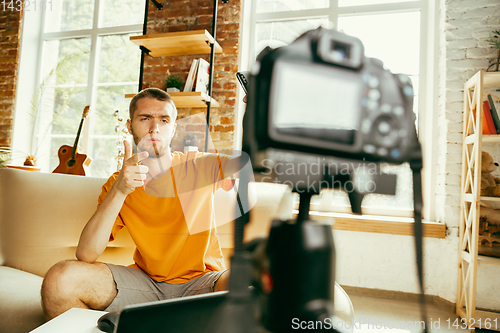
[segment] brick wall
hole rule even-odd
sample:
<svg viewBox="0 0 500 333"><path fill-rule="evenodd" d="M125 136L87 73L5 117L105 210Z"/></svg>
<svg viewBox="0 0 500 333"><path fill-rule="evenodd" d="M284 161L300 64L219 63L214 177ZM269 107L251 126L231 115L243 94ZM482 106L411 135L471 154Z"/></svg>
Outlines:
<svg viewBox="0 0 500 333"><path fill-rule="evenodd" d="M219 0L216 38L223 50L223 54L215 54L215 60L213 86L213 98L219 102L220 108L211 108L210 136L213 141L215 148L224 153L230 153L234 147L235 133L237 82L235 75L238 69L238 52L240 36L241 8L241 1L231 1L225 5ZM212 25L213 0L168 0L163 2L164 8L159 10L150 2L148 17L147 34L196 30L205 29L212 34ZM201 55L155 58L146 55L144 65L143 88L150 87L165 88L165 81L168 76L174 75L178 76L185 82L193 59L203 58L209 62L210 54ZM182 140L187 132L193 133L199 141L199 150L204 150L205 125L206 108L178 109L178 119L182 119L177 128L177 133L172 142L172 150L182 150Z"/></svg>
<svg viewBox="0 0 500 333"><path fill-rule="evenodd" d="M493 36L492 30L500 29L500 0L469 0L465 1L449 0L440 0L442 18L440 51L439 106L438 112L439 138L437 143L438 149L437 181L436 212L437 220L445 223L450 231L447 246L454 250L458 249L458 231L460 208L461 161L461 149L463 129L463 87L465 82L479 70L485 70L496 56L496 51L484 40L489 39ZM476 304L477 308L500 310L498 284L499 266L491 265L479 265L477 273L477 285ZM498 160L500 156L500 146L483 145L482 149L491 151ZM447 260L456 260L458 265L458 257L452 257Z"/></svg>
<svg viewBox="0 0 500 333"><path fill-rule="evenodd" d="M492 31L500 28L500 2L496 0L469 0L465 1L447 0L441 0L440 4L441 10L439 77L439 105L438 114L439 136L437 144L438 149L436 212L437 220L445 222L448 227L458 227L461 172L461 150L463 126L463 87L465 82L480 69L485 70L496 55L496 51L484 40L492 38Z"/></svg>
<svg viewBox="0 0 500 333"><path fill-rule="evenodd" d="M0 147L11 147L12 125L13 120L17 71L17 67L19 56L19 46L21 11L0 11Z"/></svg>

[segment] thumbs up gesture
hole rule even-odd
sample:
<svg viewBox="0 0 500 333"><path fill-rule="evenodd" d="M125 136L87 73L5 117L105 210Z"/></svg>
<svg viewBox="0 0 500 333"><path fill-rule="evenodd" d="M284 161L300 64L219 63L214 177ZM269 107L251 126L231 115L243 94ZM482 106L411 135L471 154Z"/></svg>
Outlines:
<svg viewBox="0 0 500 333"><path fill-rule="evenodd" d="M132 193L135 189L135 188L143 186L147 175L148 170L147 166L138 164L140 161L145 159L150 155L145 151L132 156L132 150L130 145L128 141L124 140L124 149L125 149L123 166L120 172L114 185L119 191L125 195Z"/></svg>

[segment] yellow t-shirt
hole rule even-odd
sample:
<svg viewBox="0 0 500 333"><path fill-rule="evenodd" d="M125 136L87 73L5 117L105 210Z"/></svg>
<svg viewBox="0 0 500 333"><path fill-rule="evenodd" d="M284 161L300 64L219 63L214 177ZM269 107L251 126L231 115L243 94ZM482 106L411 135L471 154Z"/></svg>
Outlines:
<svg viewBox="0 0 500 333"><path fill-rule="evenodd" d="M213 195L217 189L222 188L227 191L232 188L232 182L225 180L222 171L230 157L211 154L192 152L184 153L172 152L172 167L160 177L151 181L144 187L137 188L127 196L113 227L110 237L111 242L119 230L126 226L137 248L133 257L135 264L129 266L145 271L150 277L159 282L164 281L173 284L184 283L208 272L224 270L225 266L217 234L213 204ZM100 205L119 174L115 172L103 186L98 201Z"/></svg>

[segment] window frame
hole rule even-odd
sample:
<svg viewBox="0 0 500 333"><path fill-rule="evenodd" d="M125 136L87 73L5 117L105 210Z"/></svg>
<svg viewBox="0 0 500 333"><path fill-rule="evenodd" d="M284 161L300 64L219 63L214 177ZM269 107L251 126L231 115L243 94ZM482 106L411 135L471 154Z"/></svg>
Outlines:
<svg viewBox="0 0 500 333"><path fill-rule="evenodd" d="M100 58L101 42L101 37L105 36L131 34L143 34L143 23L109 27L99 27L100 18L103 14L100 4L104 0L94 0L94 7L92 28L86 29L56 32L45 32L46 12L42 11L24 12L20 58L21 70L25 66L30 68L30 71L20 70L18 77L18 85L16 97L16 109L12 145L14 151L23 153L22 156L12 162L21 164L31 147L36 147L38 143L39 131L36 129L34 137L26 137L26 124L31 121L29 114L29 103L22 99L30 100L42 80L44 56L47 41L81 38L90 38L90 48L88 73L86 81L86 95L85 104L94 107L97 101L97 89L102 86L123 85L137 86L138 82L105 82L98 83L98 67ZM92 156L93 148L91 141L96 138L116 138L116 134L103 135L94 133L94 122L96 118L90 112L86 122L85 122L80 136L79 145L87 155ZM54 138L76 138L76 132L72 134L58 134L48 133L45 141ZM34 121L37 127L41 119L39 114ZM36 52L29 53L34 47ZM45 168L41 170L51 172Z"/></svg>
<svg viewBox="0 0 500 333"><path fill-rule="evenodd" d="M252 58L255 53L256 41L256 31L255 27L257 23L295 20L302 19L315 19L327 17L331 24L330 28L337 26L338 18L344 16L408 12L420 10L420 35L419 74L418 117L419 137L422 147L423 158L425 162L422 172L422 188L424 205L422 214L424 221L436 221L435 207L437 162L437 149L431 144L437 141L437 113L432 111L438 109L438 100L435 92L438 86L438 62L439 40L438 33L439 21L438 17L439 5L435 0L419 0L404 2L354 6L338 7L338 0L330 0L329 8L313 9L268 13L256 13L256 6L257 0L245 0L242 7L242 32L240 70L249 70L254 62ZM244 114L244 103L239 101L239 115ZM402 223L409 216L410 210L406 216L401 216ZM242 130L240 126L238 130L240 143ZM331 216L339 214L332 212ZM316 213L325 214L325 211ZM386 219L393 221L392 217Z"/></svg>

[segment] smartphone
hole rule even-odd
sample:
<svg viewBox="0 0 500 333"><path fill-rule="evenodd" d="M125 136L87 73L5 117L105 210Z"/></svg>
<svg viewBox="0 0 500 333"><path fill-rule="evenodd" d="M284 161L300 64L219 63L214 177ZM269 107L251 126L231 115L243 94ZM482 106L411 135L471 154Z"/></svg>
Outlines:
<svg viewBox="0 0 500 333"><path fill-rule="evenodd" d="M249 73L249 71L246 71L242 72L238 72L237 71L236 76L243 89L246 95L247 93L248 95L248 84L247 77Z"/></svg>

